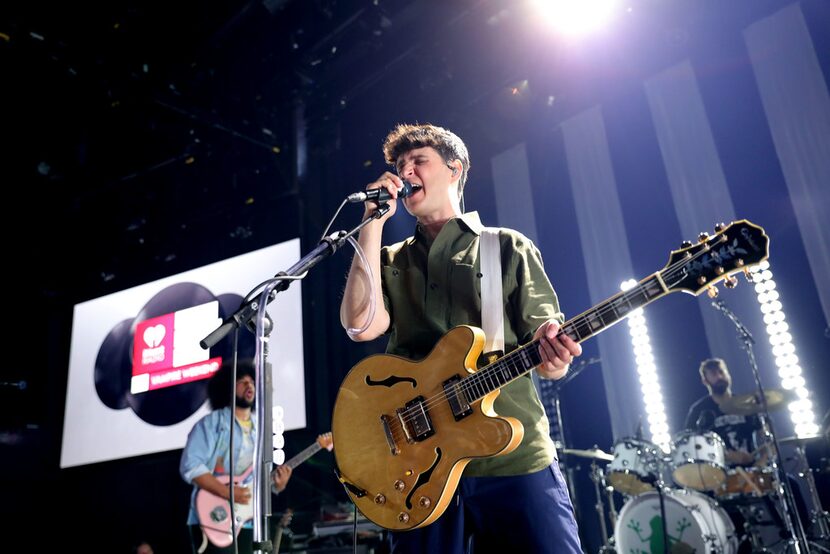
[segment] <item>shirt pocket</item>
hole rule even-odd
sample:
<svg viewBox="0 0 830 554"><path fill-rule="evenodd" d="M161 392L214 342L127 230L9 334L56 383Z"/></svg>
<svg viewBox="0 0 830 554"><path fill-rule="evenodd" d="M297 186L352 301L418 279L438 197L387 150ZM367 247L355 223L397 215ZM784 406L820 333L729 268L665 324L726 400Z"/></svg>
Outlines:
<svg viewBox="0 0 830 554"><path fill-rule="evenodd" d="M451 275L450 290L448 295L450 310L450 327L465 325L481 326L481 274L472 264L454 263L451 267Z"/></svg>

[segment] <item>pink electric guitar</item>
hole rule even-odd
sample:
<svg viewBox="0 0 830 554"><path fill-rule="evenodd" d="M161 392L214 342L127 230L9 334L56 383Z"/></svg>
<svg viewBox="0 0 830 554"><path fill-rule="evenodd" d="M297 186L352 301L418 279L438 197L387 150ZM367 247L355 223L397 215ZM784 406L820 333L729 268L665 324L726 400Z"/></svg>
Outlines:
<svg viewBox="0 0 830 554"><path fill-rule="evenodd" d="M201 527L207 538L218 547L225 547L233 543L232 524L230 517L230 502L204 489L199 489L196 498L196 507ZM315 442L284 463L293 469L324 448L331 451L333 447L331 431L318 436ZM253 518L253 502L245 504L236 502L234 506L236 531L237 535L242 526L249 520ZM236 476L234 482L238 485L245 482L254 469L252 465L243 474ZM221 483L226 484L230 481L230 475L216 476Z"/></svg>

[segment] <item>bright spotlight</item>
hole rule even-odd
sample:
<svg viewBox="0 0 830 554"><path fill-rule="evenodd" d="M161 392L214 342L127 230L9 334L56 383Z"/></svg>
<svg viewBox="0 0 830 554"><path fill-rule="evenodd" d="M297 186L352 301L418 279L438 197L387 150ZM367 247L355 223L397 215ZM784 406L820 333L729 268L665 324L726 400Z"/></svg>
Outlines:
<svg viewBox="0 0 830 554"><path fill-rule="evenodd" d="M768 261L765 261L750 270L760 308L765 322L769 340L778 370L782 388L795 391L798 399L789 403L790 415L797 437L815 434L818 430L812 405L796 352L796 347L792 336L789 332L784 311Z"/></svg>
<svg viewBox="0 0 830 554"><path fill-rule="evenodd" d="M633 351L640 380L646 414L653 443L658 444L665 452L670 451L670 437L656 364L651 349L647 323L641 308L628 313L627 318ZM621 283L621 291L627 291L637 286L638 282L632 278Z"/></svg>
<svg viewBox="0 0 830 554"><path fill-rule="evenodd" d="M535 7L545 19L549 21L561 32L571 35L583 34L601 27L610 19L618 6L620 0L531 0Z"/></svg>

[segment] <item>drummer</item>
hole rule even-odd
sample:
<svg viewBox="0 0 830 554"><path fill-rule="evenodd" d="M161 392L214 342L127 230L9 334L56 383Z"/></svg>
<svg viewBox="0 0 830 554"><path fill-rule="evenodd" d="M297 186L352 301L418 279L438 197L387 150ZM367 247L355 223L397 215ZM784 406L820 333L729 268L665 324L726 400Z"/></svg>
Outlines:
<svg viewBox="0 0 830 554"><path fill-rule="evenodd" d="M769 465L771 457L771 443L763 439L762 425L757 413L746 413L754 411L752 407L737 401L742 399L734 397L731 390L731 375L724 360L719 358L702 360L699 369L702 382L710 393L696 401L690 408L686 417L685 428L698 432L714 431L723 439L725 452L724 457L729 467L764 467ZM793 474L786 474L792 490L798 514L806 528L809 524L809 513L797 479ZM739 529L743 526L743 515L727 506L727 511ZM773 519L783 529L784 524L770 498L766 497ZM743 410L745 414L729 413ZM735 410L736 403L742 410Z"/></svg>
<svg viewBox="0 0 830 554"><path fill-rule="evenodd" d="M713 431L718 434L724 443L725 450L724 457L729 466L739 466L766 465L767 457L765 452L759 456L755 455L761 442L761 422L757 415L742 415L726 413L720 408L732 398L731 386L732 382L730 373L724 360L719 358L711 358L702 361L699 367L702 382L710 393L696 401L689 409L685 423L685 429L701 432Z"/></svg>

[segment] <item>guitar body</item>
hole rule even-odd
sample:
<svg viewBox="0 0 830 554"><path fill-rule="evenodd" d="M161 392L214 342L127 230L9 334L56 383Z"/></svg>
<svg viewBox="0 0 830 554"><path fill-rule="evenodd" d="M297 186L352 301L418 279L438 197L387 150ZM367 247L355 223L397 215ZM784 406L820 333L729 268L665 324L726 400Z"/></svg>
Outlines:
<svg viewBox="0 0 830 554"><path fill-rule="evenodd" d="M351 369L341 386L334 406L332 431L339 474L351 498L366 517L383 527L394 530L407 530L427 525L437 519L449 504L465 466L472 458L493 456L513 451L522 440L524 431L519 420L496 416L492 404L500 391L496 390L470 406L470 413L457 420L449 404L445 402L444 383L456 375L463 378L473 373L485 341L484 333L476 327L459 326L446 333L427 357L418 363L388 354L370 356ZM424 401L429 419L427 436L407 437L397 410L420 396Z"/></svg>
<svg viewBox="0 0 830 554"><path fill-rule="evenodd" d="M232 524L230 517L230 502L204 489L200 489L197 493L196 500L196 509L201 528L211 543L219 547L226 547L233 543ZM330 450L334 447L331 433L325 433L318 436L314 443L307 447L303 451L286 461L284 465L294 469L322 449ZM235 503L236 521L236 530L237 536L243 524L249 520L253 519L253 502L247 504ZM289 524L292 512L288 511L279 522L277 529L281 536L282 530ZM244 483L253 470L253 465L242 474L236 477L234 481L237 486ZM215 477L226 486L230 481L230 477L225 475ZM252 485L246 485L249 490Z"/></svg>
<svg viewBox="0 0 830 554"><path fill-rule="evenodd" d="M231 545L233 541L232 526L230 515L230 502L203 489L199 489L196 499L196 508L201 527L210 542L219 547L225 547ZM236 515L236 530L237 536L244 523L253 518L253 503L243 504L236 502L234 506ZM229 483L230 475L216 476L219 481L225 484ZM250 469L242 475L238 476L235 480L238 485L251 471Z"/></svg>

